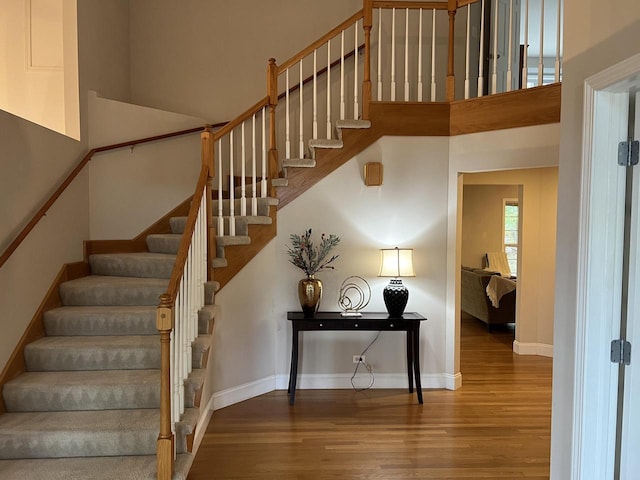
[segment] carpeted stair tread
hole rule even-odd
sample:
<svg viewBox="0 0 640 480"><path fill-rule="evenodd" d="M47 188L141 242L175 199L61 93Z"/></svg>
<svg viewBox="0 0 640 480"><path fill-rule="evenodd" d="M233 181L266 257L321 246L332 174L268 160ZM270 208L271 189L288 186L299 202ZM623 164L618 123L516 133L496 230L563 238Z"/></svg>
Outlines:
<svg viewBox="0 0 640 480"><path fill-rule="evenodd" d="M315 167L316 163L315 159L311 158L291 158L282 160L282 167L285 168L293 167L296 168L311 168Z"/></svg>
<svg viewBox="0 0 640 480"><path fill-rule="evenodd" d="M46 459L0 460L0 478L4 480L141 480L156 480L156 455L139 455L137 456L100 457L89 457ZM173 480L186 480L189 469L193 461L193 455L188 453L178 454L175 462Z"/></svg>
<svg viewBox="0 0 640 480"><path fill-rule="evenodd" d="M287 178L275 178L271 180L272 186L277 187L287 187L289 183L289 182Z"/></svg>
<svg viewBox="0 0 640 480"><path fill-rule="evenodd" d="M229 232L230 224L233 218L235 225L235 234L239 236L247 236L249 233L249 225L270 225L272 222L272 218L268 216L257 216L249 215L247 216L237 216L233 217L227 216L223 216L223 224L224 232ZM218 226L219 218L221 217L214 217L213 222L214 225Z"/></svg>
<svg viewBox="0 0 640 480"><path fill-rule="evenodd" d="M7 412L98 410L160 408L160 370L113 370L111 371L99 371L27 372L4 385L3 397ZM200 379L201 374L199 371L189 382L190 389L194 390Z"/></svg>
<svg viewBox="0 0 640 480"><path fill-rule="evenodd" d="M216 256L219 258L225 258L225 247L239 245L248 245L252 242L250 236L236 235L234 236L216 236Z"/></svg>
<svg viewBox="0 0 640 480"><path fill-rule="evenodd" d="M146 243L150 252L170 254L178 254L179 249L182 238L182 234L176 234L172 233L170 234L151 234L146 237Z"/></svg>
<svg viewBox="0 0 640 480"><path fill-rule="evenodd" d="M90 256L89 260L91 267L91 271L93 275L125 276L147 278L170 278L176 259L175 255L164 253L138 252L136 253L98 254Z"/></svg>
<svg viewBox="0 0 640 480"><path fill-rule="evenodd" d="M58 308L45 312L44 317L45 332L47 336L61 336L82 335L87 336L110 335L114 336L121 335L157 335L156 320L156 306L73 306Z"/></svg>
<svg viewBox="0 0 640 480"><path fill-rule="evenodd" d="M160 342L158 336L151 335L131 336L96 336L44 337L25 346L25 358L27 371L65 371L88 370L115 370L160 369Z"/></svg>
<svg viewBox="0 0 640 480"><path fill-rule="evenodd" d="M222 258L218 257L211 260L211 264L214 269L217 268L223 268L227 267L228 263L226 259L227 258Z"/></svg>
<svg viewBox="0 0 640 480"><path fill-rule="evenodd" d="M62 283L59 290L62 302L64 306L115 305L123 306L130 305L145 305L149 306L158 304L160 295L164 294L169 283L167 279L121 277L93 275Z"/></svg>
<svg viewBox="0 0 640 480"><path fill-rule="evenodd" d="M98 414L93 411L6 413L0 416L0 458L6 459L17 458L44 458L127 455L155 455L159 424L159 409L132 409L130 410L105 410Z"/></svg>

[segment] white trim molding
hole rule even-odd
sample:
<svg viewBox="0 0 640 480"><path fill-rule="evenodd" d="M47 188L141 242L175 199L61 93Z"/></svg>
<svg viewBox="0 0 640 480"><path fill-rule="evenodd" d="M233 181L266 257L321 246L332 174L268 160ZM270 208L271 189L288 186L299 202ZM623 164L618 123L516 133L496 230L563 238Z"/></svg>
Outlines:
<svg viewBox="0 0 640 480"><path fill-rule="evenodd" d="M276 389L276 376L270 376L262 379L240 385L214 393L210 402L211 406L209 408L216 410L241 402L272 391Z"/></svg>
<svg viewBox="0 0 640 480"><path fill-rule="evenodd" d="M513 342L513 350L515 354L522 355L534 355L548 357L553 358L553 345L540 343L518 342L517 340Z"/></svg>
<svg viewBox="0 0 640 480"><path fill-rule="evenodd" d="M351 381L352 373L344 374L301 374L298 379L297 388L302 389L349 389L353 388ZM422 389L445 389L454 390L458 388L462 385L462 375L459 373L452 375L444 373L439 373L435 374L422 374L421 379ZM400 373L386 374L374 372L374 383L371 389L408 389L408 379L406 373ZM363 373L359 373L354 381L356 387L365 386L369 383L370 375L364 369ZM289 379L288 375L278 375L276 384L278 389L287 389Z"/></svg>
<svg viewBox="0 0 640 480"><path fill-rule="evenodd" d="M584 97L581 194L579 227L575 363L571 465L571 480L586 478L613 478L617 397L617 366L609 362L609 342L619 334L622 263L622 241L624 218L624 170L618 167L616 159L617 142L626 138L629 79L640 70L640 53L585 80Z"/></svg>

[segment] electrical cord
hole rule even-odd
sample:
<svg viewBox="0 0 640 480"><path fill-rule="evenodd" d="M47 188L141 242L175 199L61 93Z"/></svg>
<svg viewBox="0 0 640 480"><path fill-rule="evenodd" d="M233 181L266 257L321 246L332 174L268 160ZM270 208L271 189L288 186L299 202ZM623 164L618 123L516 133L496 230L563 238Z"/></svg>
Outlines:
<svg viewBox="0 0 640 480"><path fill-rule="evenodd" d="M383 331L379 331L376 336L365 349L360 353L360 359L356 365L354 372L350 380L352 386L355 391L362 391L370 389L374 384L375 379L371 365L367 363L362 361L362 358L369 349L378 339ZM358 372L359 365L363 365L369 373L370 377L369 385L365 387L361 388L355 387L354 380Z"/></svg>

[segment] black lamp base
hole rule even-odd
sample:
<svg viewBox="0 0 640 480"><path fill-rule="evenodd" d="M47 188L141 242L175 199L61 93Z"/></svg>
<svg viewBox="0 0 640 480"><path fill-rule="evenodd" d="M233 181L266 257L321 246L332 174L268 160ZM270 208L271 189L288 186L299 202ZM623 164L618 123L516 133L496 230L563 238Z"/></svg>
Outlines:
<svg viewBox="0 0 640 480"><path fill-rule="evenodd" d="M399 317L403 315L408 299L409 293L406 287L402 283L402 279L391 279L389 285L387 285L383 291L383 297L388 312L391 317Z"/></svg>

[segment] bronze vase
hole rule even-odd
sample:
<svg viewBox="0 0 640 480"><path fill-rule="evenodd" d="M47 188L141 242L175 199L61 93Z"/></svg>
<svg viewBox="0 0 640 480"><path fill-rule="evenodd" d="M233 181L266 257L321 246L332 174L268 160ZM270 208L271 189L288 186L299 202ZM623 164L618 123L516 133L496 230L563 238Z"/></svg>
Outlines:
<svg viewBox="0 0 640 480"><path fill-rule="evenodd" d="M298 295L302 310L305 316L312 317L318 309L322 294L322 282L314 277L313 275L309 275L306 279L301 279L298 284Z"/></svg>

